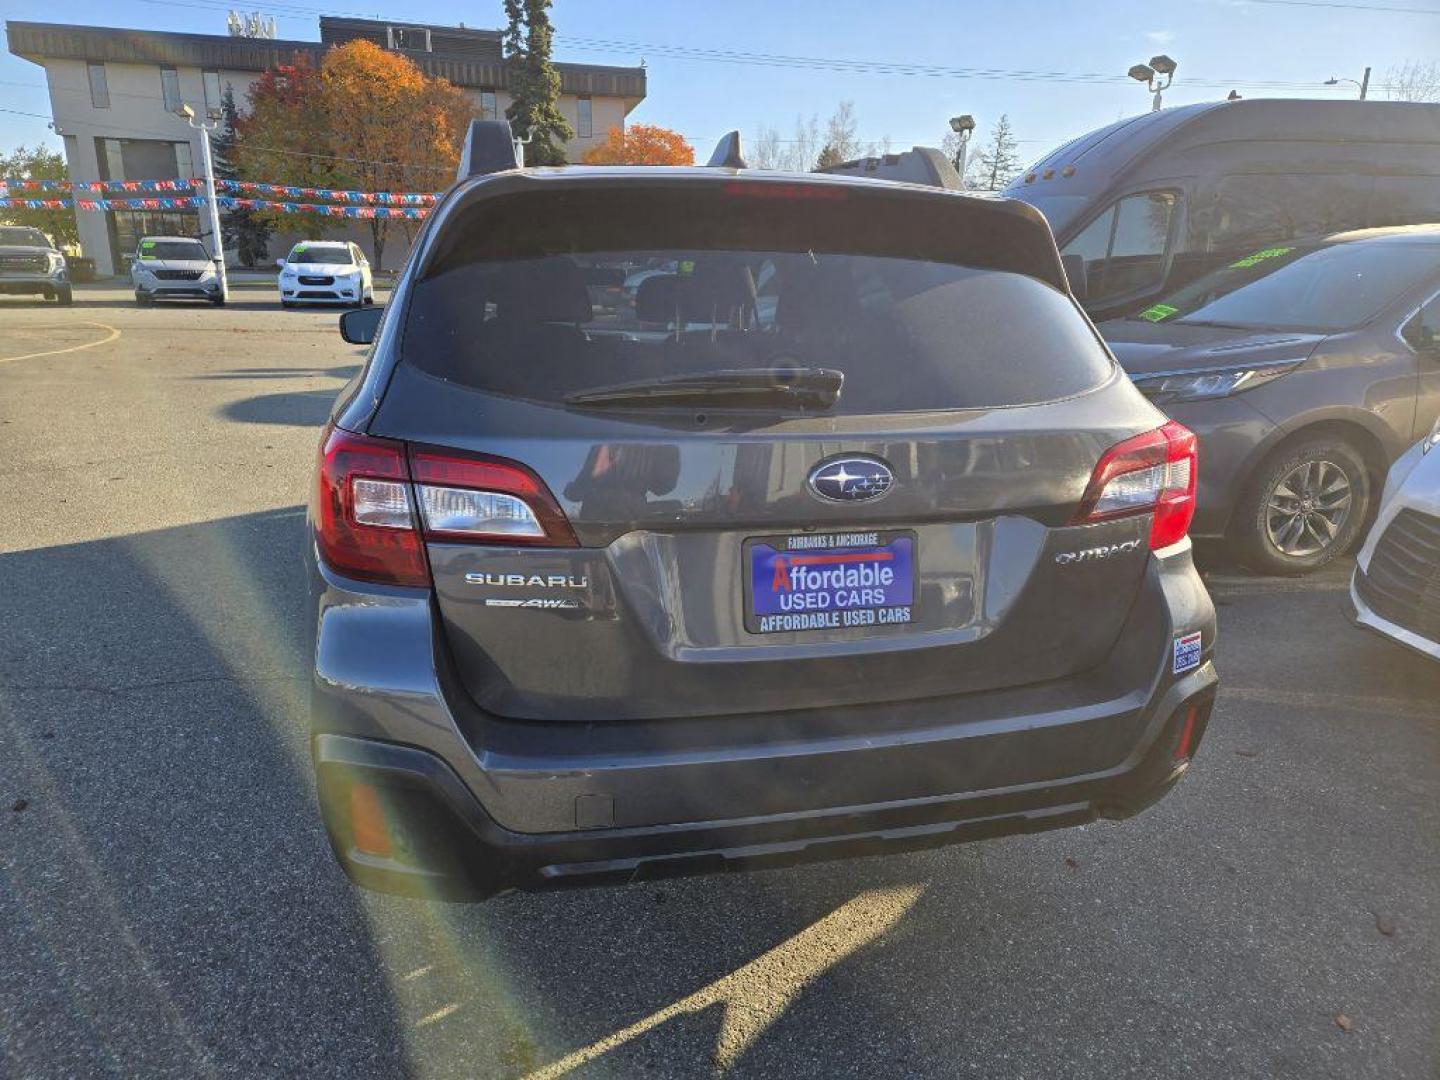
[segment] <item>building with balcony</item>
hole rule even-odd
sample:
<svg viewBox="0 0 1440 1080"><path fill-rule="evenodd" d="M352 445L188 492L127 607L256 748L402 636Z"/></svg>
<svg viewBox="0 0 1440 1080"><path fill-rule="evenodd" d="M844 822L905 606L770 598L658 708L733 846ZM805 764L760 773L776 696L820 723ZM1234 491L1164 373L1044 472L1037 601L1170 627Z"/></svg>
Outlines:
<svg viewBox="0 0 1440 1080"><path fill-rule="evenodd" d="M307 54L317 66L326 48L362 38L409 57L428 75L442 77L461 88L474 103L477 117L502 117L510 101L500 31L321 16L318 42L12 21L6 23L8 51L45 68L55 129L61 135L72 181L177 179L196 176L201 158L200 135L173 111L186 103L199 114L216 109L227 86L243 110L249 88L262 72ZM566 149L571 162L605 138L647 94L645 68L556 63L561 80L560 109L576 133ZM101 274L118 273L143 234L199 234L203 216L193 212L77 211L81 245ZM404 256L404 240L387 243L385 260L393 266ZM368 247L368 228L336 232ZM276 237L275 250L288 246L288 238Z"/></svg>

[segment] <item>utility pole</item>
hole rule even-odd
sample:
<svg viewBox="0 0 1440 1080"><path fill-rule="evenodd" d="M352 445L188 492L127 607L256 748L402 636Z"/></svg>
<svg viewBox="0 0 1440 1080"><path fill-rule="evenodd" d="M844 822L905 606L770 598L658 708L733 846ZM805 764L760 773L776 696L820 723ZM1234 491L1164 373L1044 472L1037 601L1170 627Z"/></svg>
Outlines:
<svg viewBox="0 0 1440 1080"><path fill-rule="evenodd" d="M228 281L218 207L218 195L214 173L210 138L211 132L217 128L218 121L198 121L194 109L187 105L181 105L175 113L186 120L189 126L201 132L202 163L213 248L213 256L220 285L222 301L229 302Z"/></svg>

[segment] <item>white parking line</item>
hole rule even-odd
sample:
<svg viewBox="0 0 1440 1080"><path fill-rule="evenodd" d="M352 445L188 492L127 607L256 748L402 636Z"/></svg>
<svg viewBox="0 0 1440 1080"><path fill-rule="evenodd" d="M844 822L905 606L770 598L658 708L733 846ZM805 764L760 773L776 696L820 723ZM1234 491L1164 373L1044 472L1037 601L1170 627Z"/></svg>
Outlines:
<svg viewBox="0 0 1440 1080"><path fill-rule="evenodd" d="M110 343L121 336L121 331L106 324L85 321L78 324L108 331L108 336L102 339L64 348L0 357L0 363L31 359L75 352L96 347Z"/></svg>

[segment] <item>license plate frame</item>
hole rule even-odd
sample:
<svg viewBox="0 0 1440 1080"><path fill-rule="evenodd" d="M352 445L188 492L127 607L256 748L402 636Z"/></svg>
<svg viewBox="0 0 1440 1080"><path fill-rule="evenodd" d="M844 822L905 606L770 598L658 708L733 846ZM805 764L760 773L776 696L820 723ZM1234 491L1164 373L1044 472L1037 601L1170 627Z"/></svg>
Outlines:
<svg viewBox="0 0 1440 1080"><path fill-rule="evenodd" d="M838 631L871 632L889 627L912 626L917 620L919 589L918 537L914 529L858 530L819 533L801 532L770 534L746 538L742 546L743 618L746 631L754 635L824 633ZM790 570L800 567L819 570L854 567L860 577L866 576L859 568L867 566L877 573L887 564L898 573L891 583L806 589L806 595L827 594L832 602L827 607L786 612L779 610L775 562L784 558ZM879 604L846 602L836 607L837 593L873 589L883 593L887 601ZM773 582L768 588L758 587L757 574Z"/></svg>

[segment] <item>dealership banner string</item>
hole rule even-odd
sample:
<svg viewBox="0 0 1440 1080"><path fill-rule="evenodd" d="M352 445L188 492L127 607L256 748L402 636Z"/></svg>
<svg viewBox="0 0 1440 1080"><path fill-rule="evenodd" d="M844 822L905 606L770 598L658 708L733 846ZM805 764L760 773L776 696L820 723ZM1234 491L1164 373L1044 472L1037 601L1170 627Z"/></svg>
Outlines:
<svg viewBox="0 0 1440 1080"><path fill-rule="evenodd" d="M216 180L217 188L227 191L298 199L353 203L384 206L432 206L440 196L432 193L371 192L335 189L289 186L257 182L228 180Z"/></svg>
<svg viewBox="0 0 1440 1080"><path fill-rule="evenodd" d="M203 181L194 179L175 180L111 181L75 182L60 180L21 180L0 178L0 189L27 191L87 192L93 193L115 191L190 191L203 185Z"/></svg>

